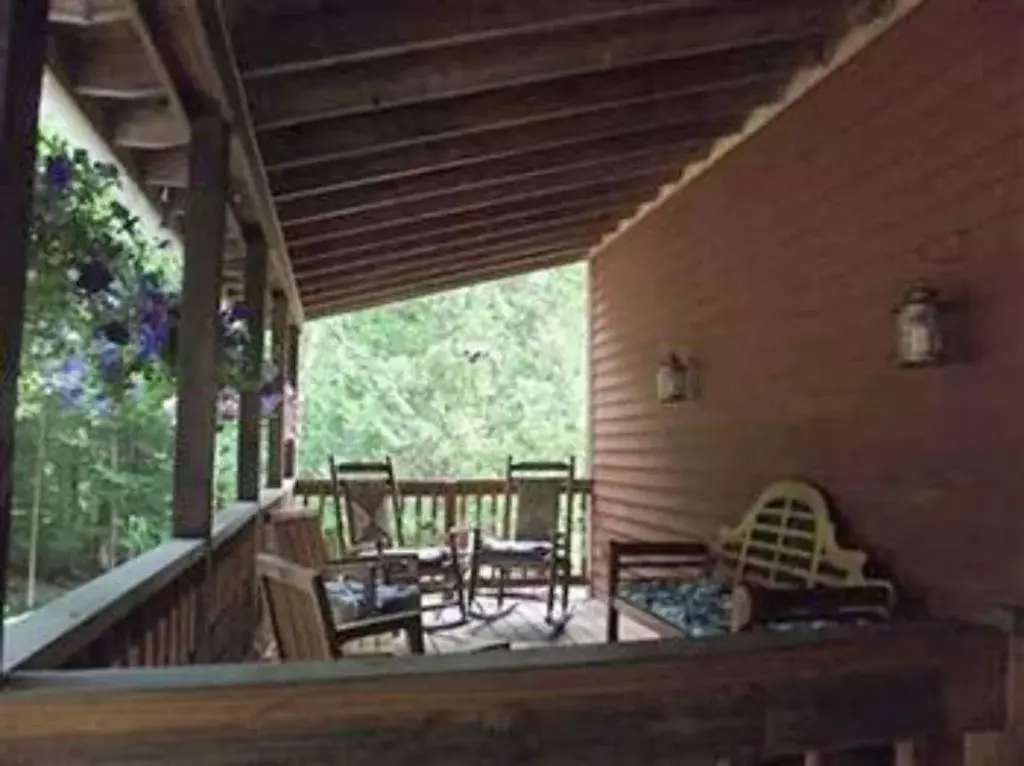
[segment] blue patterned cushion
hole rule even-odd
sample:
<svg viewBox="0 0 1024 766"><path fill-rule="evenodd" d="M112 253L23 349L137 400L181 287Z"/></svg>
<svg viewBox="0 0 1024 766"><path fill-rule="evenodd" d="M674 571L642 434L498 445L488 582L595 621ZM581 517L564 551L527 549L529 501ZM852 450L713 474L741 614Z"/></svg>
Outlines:
<svg viewBox="0 0 1024 766"><path fill-rule="evenodd" d="M352 580L334 580L325 583L325 589L337 619L343 622L361 618L373 614L387 614L414 608L418 592L417 585L377 585L376 590L376 605L369 605L365 586L360 582Z"/></svg>

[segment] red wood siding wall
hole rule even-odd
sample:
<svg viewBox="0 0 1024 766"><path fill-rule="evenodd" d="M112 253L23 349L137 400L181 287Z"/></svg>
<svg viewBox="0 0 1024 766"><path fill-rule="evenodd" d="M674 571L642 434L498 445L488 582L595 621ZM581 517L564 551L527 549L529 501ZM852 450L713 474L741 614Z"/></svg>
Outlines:
<svg viewBox="0 0 1024 766"><path fill-rule="evenodd" d="M599 590L606 574L606 541L705 535L738 517L764 484L786 475L810 479L828 490L849 530L848 540L872 550L908 589L941 608L964 610L1024 598L1024 42L1024 2L1017 0L929 0L757 134L598 255L591 272L592 402L595 574ZM899 370L891 362L895 324L891 312L907 283L922 276L943 288L969 291L973 362L932 370ZM656 404L655 375L659 358L667 350L692 351L704 366L701 401L666 407Z"/></svg>

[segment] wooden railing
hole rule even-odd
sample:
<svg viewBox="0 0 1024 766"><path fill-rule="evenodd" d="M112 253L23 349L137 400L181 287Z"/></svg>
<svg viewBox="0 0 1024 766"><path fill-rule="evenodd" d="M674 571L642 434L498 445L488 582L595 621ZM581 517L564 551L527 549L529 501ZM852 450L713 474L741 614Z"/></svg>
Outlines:
<svg viewBox="0 0 1024 766"><path fill-rule="evenodd" d="M211 662L245 661L252 649L258 610L254 566L261 510L268 511L288 501L289 489L267 492L260 503L239 503L216 514L210 541L173 539L43 606L6 629L3 662L5 672L34 669L173 666Z"/></svg>
<svg viewBox="0 0 1024 766"><path fill-rule="evenodd" d="M1004 729L1006 718L1005 667L1008 641L1000 631L975 625L939 622L799 632L734 635L727 640L643 642L542 651L404 658L377 661L191 667L167 669L16 674L0 697L0 763L170 763L185 742L190 764L249 763L258 755L274 762L367 764L550 763L751 764L794 755L811 764L848 763L837 753L867 746L898 752L900 766L1020 763L978 751L973 733Z"/></svg>
<svg viewBox="0 0 1024 766"><path fill-rule="evenodd" d="M505 481L495 478L479 479L402 479L400 484L402 501L399 515L405 545L434 545L447 529L463 527L480 527L485 533L501 537L508 536L513 527L516 508L515 497L508 496ZM577 480L571 500L563 493L558 529L569 534L573 580L581 584L587 581L588 532L591 485L589 480ZM338 534L333 497L329 480L322 478L298 478L294 485L294 506L321 512L326 536L336 540Z"/></svg>

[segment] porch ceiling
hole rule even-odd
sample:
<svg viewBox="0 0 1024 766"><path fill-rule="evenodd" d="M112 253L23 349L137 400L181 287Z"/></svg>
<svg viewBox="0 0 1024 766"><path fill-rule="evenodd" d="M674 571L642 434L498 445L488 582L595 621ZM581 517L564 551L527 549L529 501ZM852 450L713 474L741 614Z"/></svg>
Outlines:
<svg viewBox="0 0 1024 766"><path fill-rule="evenodd" d="M749 111L776 97L797 68L817 59L835 19L827 9L841 4L791 0L448 0L426 4L420 0L233 0L226 9L232 42L259 145L305 307L313 315L373 305L485 279L578 260L611 229L706 152L715 140L740 128Z"/></svg>
<svg viewBox="0 0 1024 766"><path fill-rule="evenodd" d="M218 101L232 122L233 239L239 246L247 226L259 226L280 260L274 285L298 295L307 314L316 315L370 306L490 278L578 260L608 232L709 151L715 140L739 130L752 110L777 98L798 68L816 63L843 26L847 3L813 0L380 0L180 0L52 0L56 44L51 59L136 174L170 208L187 183L188 116L199 97ZM228 246L228 280L239 280L244 247Z"/></svg>

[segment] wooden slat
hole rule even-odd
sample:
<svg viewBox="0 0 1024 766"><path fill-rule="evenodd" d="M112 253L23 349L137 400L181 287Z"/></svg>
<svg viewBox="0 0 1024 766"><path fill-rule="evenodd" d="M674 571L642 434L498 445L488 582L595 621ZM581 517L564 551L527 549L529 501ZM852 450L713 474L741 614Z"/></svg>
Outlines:
<svg viewBox="0 0 1024 766"><path fill-rule="evenodd" d="M804 49L787 46L779 52L762 51L755 57L726 54L696 68L689 62L662 62L648 66L569 78L547 83L473 95L460 99L373 114L298 125L288 129L261 134L261 146L268 163L307 154L324 157L351 157L457 136L610 110L637 109L642 115L644 103L665 100L686 100L690 105L688 112L694 120L736 112L742 105L769 99L778 92L796 63L807 55ZM312 168L309 175L278 175L271 178L275 195L315 188L322 181Z"/></svg>
<svg viewBox="0 0 1024 766"><path fill-rule="evenodd" d="M696 140L717 137L737 124L738 119L723 118L703 120L686 98L649 101L623 109L602 110L515 125L501 126L494 129L387 148L369 154L334 158L328 166L324 161L336 156L333 142L280 143L270 137L261 143L273 185L282 177L292 177L291 183L315 187L326 174L334 178L348 177L350 185L458 165L510 156L520 152L532 151L660 130L675 129L680 141L688 137Z"/></svg>
<svg viewBox="0 0 1024 766"><path fill-rule="evenodd" d="M623 177L649 170L670 169L681 175L684 168L699 152L692 142L685 140L681 143L658 149L642 149L620 153L615 150L615 142L597 142L597 147L581 146L582 159L578 162L573 161L573 152L568 150L548 166L508 176L492 175L487 165L462 174L466 179L465 183L417 183L419 177L410 180L408 193L405 182L379 184L365 189L342 190L317 197L310 197L279 204L279 211L286 226L347 214L408 205L430 205L433 200L445 208L451 201L463 198L494 202L533 195L537 190L550 187L571 188L596 178ZM606 156L593 157L590 150L605 146Z"/></svg>
<svg viewBox="0 0 1024 766"><path fill-rule="evenodd" d="M550 251L514 258L506 256L496 263L477 263L449 268L439 266L431 272L419 275L416 281L404 279L393 282L360 286L355 290L321 295L307 300L307 305L314 315L320 316L341 311L353 311L405 300L459 287L467 287L475 284L575 262L585 258L586 248L566 251Z"/></svg>
<svg viewBox="0 0 1024 766"><path fill-rule="evenodd" d="M228 127L218 113L208 113L194 120L190 164L190 185L187 203L185 256L181 315L177 345L178 367L174 479L173 532L175 536L201 538L209 535L213 504L213 477L216 434L217 356L215 323L220 301L221 260L225 233L225 208L228 186Z"/></svg>
<svg viewBox="0 0 1024 766"><path fill-rule="evenodd" d="M146 50L140 43L134 28L129 22L88 27L80 42L81 57L75 64L72 74L74 90L81 96L96 98L123 100L155 99L166 97L165 84L154 70L151 58Z"/></svg>
<svg viewBox="0 0 1024 766"><path fill-rule="evenodd" d="M668 10L711 9L722 6L721 0L574 0L570 2L552 2L548 0L521 0L515 4L496 3L489 5L466 7L453 3L441 3L428 8L417 2L390 3L387 14L374 5L345 7L343 12L298 13L283 18L249 9L235 23L232 29L241 69L248 79L285 72L329 66L400 54L544 31L648 17ZM793 7L796 3L761 0L759 6L772 8Z"/></svg>
<svg viewBox="0 0 1024 766"><path fill-rule="evenodd" d="M667 12L655 18L629 18L559 30L549 28L512 38L485 41L451 48L430 49L395 57L348 63L340 66L250 81L247 86L256 128L285 125L323 117L364 113L411 103L441 99L535 81L640 64L664 59L691 57L712 52L772 42L819 38L824 27L820 13L809 11L806 5L792 9L767 10L751 7L738 12L705 13Z"/></svg>
<svg viewBox="0 0 1024 766"><path fill-rule="evenodd" d="M601 216L515 233L496 232L494 236L475 238L460 243L455 241L424 250L414 249L393 251L374 256L342 257L332 261L318 263L307 271L295 271L301 283L310 285L305 295L313 296L321 292L323 285L385 280L403 274L411 276L421 269L430 269L433 264L452 266L543 249L556 249L575 244L585 245L594 242L606 231L618 222L607 216Z"/></svg>
<svg viewBox="0 0 1024 766"><path fill-rule="evenodd" d="M482 193L475 190L457 191L438 197L331 217L328 231L334 232L363 230L376 226L386 226L397 220L422 220L451 215L457 212L502 207L531 199L537 202L544 200L551 202L569 194L585 192L596 196L600 190L616 193L622 185L636 186L645 185L653 192L661 185L679 176L680 168L640 168L613 176L599 177L584 174L574 177L564 184L547 186L542 188L531 187L518 189L518 193L511 197L507 190L488 190ZM289 238L302 239L306 233L325 230L325 220L291 224L285 228Z"/></svg>
<svg viewBox="0 0 1024 766"><path fill-rule="evenodd" d="M130 14L124 6L123 0L50 0L48 18L52 23L79 27L87 27L105 24L109 24L128 20Z"/></svg>
<svg viewBox="0 0 1024 766"><path fill-rule="evenodd" d="M508 202L493 206L433 215L428 219L393 217L382 221L372 220L363 225L351 226L343 220L326 220L296 228L290 241L293 253L299 246L315 252L328 248L343 248L346 243L355 242L368 246L375 243L378 235L382 243L392 238L403 240L442 231L461 231L465 226L478 227L516 221L529 217L552 215L571 210L610 208L620 205L632 207L650 197L650 184L642 180L637 183L622 183L613 187L591 187Z"/></svg>
<svg viewBox="0 0 1024 766"><path fill-rule="evenodd" d="M0 512L0 614L5 614L13 513L14 441L29 255L28 244L35 173L37 121L42 84L43 64L46 53L46 0L3 0L0 4L0 190L0 357ZM0 618L0 647L4 646L4 620Z"/></svg>
<svg viewBox="0 0 1024 766"><path fill-rule="evenodd" d="M621 198L584 200L552 209L494 216L456 216L451 219L435 220L429 225L414 222L410 225L376 230L353 236L322 240L291 249L292 259L296 269L338 257L351 257L391 251L401 248L425 248L445 242L462 240L490 234L500 227L503 232L512 233L556 225L562 222L578 220L605 215L621 219L632 213L647 194L635 194Z"/></svg>
<svg viewBox="0 0 1024 766"><path fill-rule="evenodd" d="M543 218L523 224L494 227L466 235L443 233L439 235L422 237L416 244L402 246L391 243L384 243L380 246L356 250L346 249L321 253L311 257L293 261L296 272L302 280L314 274L329 273L340 268L350 269L359 265L374 266L383 262L446 254L450 249L463 250L467 247L487 247L508 239L568 229L578 225L594 224L601 232L613 226L624 216L624 211L615 212L599 209L596 213L588 210L578 211L573 214Z"/></svg>

